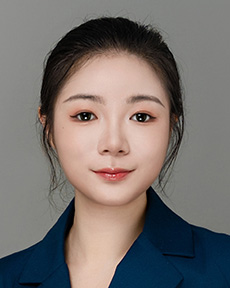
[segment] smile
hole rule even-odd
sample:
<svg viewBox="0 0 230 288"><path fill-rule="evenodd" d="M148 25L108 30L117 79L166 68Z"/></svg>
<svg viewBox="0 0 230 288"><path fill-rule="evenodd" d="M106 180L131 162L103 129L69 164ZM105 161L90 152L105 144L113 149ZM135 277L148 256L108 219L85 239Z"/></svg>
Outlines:
<svg viewBox="0 0 230 288"><path fill-rule="evenodd" d="M108 181L120 181L125 179L130 173L134 171L135 170L127 170L119 168L103 168L103 169L95 171L92 171L95 173L100 177Z"/></svg>

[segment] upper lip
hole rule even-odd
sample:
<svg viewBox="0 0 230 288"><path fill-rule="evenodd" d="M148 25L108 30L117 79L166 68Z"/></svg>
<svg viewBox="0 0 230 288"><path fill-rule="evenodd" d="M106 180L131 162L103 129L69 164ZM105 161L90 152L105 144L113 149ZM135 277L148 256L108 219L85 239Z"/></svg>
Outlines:
<svg viewBox="0 0 230 288"><path fill-rule="evenodd" d="M95 173L105 173L112 174L123 173L127 172L127 173L132 171L134 170L119 168L103 168L99 170L94 170Z"/></svg>

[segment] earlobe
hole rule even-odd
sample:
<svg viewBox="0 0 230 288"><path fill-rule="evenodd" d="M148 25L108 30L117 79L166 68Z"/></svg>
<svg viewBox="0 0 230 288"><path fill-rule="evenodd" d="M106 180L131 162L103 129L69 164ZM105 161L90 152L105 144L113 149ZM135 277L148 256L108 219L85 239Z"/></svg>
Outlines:
<svg viewBox="0 0 230 288"><path fill-rule="evenodd" d="M44 129L46 122L46 116L41 114L41 108L39 105L38 110L38 116L39 120L43 127Z"/></svg>
<svg viewBox="0 0 230 288"><path fill-rule="evenodd" d="M174 127L177 123L179 120L178 116L174 114L171 116L170 125L169 138L169 142L173 133Z"/></svg>
<svg viewBox="0 0 230 288"><path fill-rule="evenodd" d="M179 120L177 115L173 114L171 117L171 128L170 126L171 130L170 128L171 132L172 132L172 131L174 127L174 126L178 121Z"/></svg>
<svg viewBox="0 0 230 288"><path fill-rule="evenodd" d="M173 114L175 115L173 115L174 123L177 123L179 119L177 115Z"/></svg>
<svg viewBox="0 0 230 288"><path fill-rule="evenodd" d="M43 127L43 130L45 127L46 131L45 130L46 134L47 141L54 151L55 150L56 150L53 139L52 135L50 135L48 125L46 127L46 122L47 120L46 115L42 115L41 112L41 108L39 105L38 110L38 116L39 120Z"/></svg>

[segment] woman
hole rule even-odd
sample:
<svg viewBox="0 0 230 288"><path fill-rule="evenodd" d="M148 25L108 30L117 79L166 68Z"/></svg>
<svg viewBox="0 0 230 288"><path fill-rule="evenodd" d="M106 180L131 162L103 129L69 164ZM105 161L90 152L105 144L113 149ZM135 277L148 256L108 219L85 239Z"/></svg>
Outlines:
<svg viewBox="0 0 230 288"><path fill-rule="evenodd" d="M176 158L182 138L184 122L183 107L179 75L174 58L158 31L123 18L102 18L89 21L72 30L61 39L49 56L44 72L39 111L39 117L43 130L43 145L54 169L55 158L59 161L66 177L75 189L75 198L55 225L41 242L25 250L4 258L0 261L0 287L6 287L108 287L230 287L230 238L226 235L214 233L205 229L190 225L166 207L150 186L154 182L158 179L160 187L164 186L163 179ZM57 177L53 168L52 180L53 187L58 185Z"/></svg>

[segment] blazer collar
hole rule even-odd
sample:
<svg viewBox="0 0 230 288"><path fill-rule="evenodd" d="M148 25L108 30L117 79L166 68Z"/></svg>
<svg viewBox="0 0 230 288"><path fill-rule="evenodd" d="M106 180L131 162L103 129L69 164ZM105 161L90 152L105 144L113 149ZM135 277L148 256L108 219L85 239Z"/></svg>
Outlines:
<svg viewBox="0 0 230 288"><path fill-rule="evenodd" d="M143 231L132 246L118 266L115 274L110 286L111 288L126 287L132 283L131 287L150 287L143 284L143 274L145 279L151 279L151 284L156 283L154 287L177 287L177 285L183 278L180 274L169 262L164 255L169 255L190 257L194 256L191 226L170 210L157 195L151 187L147 191L147 207L145 224ZM65 239L73 223L74 211L74 200L72 200L68 207L53 227L47 234L43 240L37 244L23 271L19 280L19 284L36 284L43 283L43 287L51 287L50 282L52 278L56 287L70 287L67 264L65 263L64 250ZM167 270L167 280L162 274ZM162 275L162 277L156 277L156 275ZM128 285L124 284L126 280Z"/></svg>
<svg viewBox="0 0 230 288"><path fill-rule="evenodd" d="M176 256L192 258L194 257L193 240L191 226L168 208L162 201L152 188L147 189L147 207L145 223L143 231L122 260L117 267L116 271L109 288L128 287L136 288L143 287L150 287L173 288L178 287L183 280L183 276L170 261L171 259L166 256Z"/></svg>
<svg viewBox="0 0 230 288"><path fill-rule="evenodd" d="M20 277L19 282L21 284L36 284L43 283L51 275L59 269L59 276L61 270L64 277L61 277L62 281L56 280L57 284L63 283L68 280L68 269L65 263L65 256L64 251L65 243L65 239L73 223L74 213L74 198L70 203L67 208L61 216L56 223L47 234L42 241L35 245L34 250L25 267ZM59 287L67 287L66 285ZM46 286L51 288L52 286Z"/></svg>
<svg viewBox="0 0 230 288"><path fill-rule="evenodd" d="M193 240L191 225L186 222L167 207L151 187L147 191L147 205L146 218L144 227L143 232L147 237L162 253L166 255L170 255L190 257L194 257Z"/></svg>
<svg viewBox="0 0 230 288"><path fill-rule="evenodd" d="M159 249L154 246L144 234L141 234L134 243L126 255L122 260L117 267L113 278L110 284L109 288L132 287L132 288L149 287L174 288L179 287L179 285L183 280L183 276L170 262L161 252Z"/></svg>

